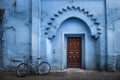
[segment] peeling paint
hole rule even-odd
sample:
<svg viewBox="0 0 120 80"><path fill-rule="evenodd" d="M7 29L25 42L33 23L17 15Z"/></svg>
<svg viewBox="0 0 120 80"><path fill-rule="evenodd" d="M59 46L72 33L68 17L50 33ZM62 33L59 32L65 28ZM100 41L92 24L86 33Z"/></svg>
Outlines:
<svg viewBox="0 0 120 80"><path fill-rule="evenodd" d="M30 40L31 36L30 38L31 26L31 17L29 11L30 13L30 7L29 5L30 1L26 1L29 3L26 5L24 5L24 1L23 3L18 0L13 0L7 1L9 0L4 0L2 4L4 4L4 6L2 6L2 9L0 9L0 53L1 51L0 58L0 71L5 69L6 70L12 70L14 65L12 60L15 59L22 59L23 61L23 56L27 56L31 54L31 44ZM1 2L0 4L0 8L1 8ZM21 6L20 4L22 3L23 5ZM23 8L20 7L24 6ZM3 15L4 13L4 17ZM25 10L27 11L24 11Z"/></svg>

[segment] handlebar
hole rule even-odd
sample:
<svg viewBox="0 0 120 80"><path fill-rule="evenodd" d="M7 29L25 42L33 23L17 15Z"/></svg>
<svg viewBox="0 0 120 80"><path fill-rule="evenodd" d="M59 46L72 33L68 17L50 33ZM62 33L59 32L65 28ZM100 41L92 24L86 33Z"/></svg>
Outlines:
<svg viewBox="0 0 120 80"><path fill-rule="evenodd" d="M22 62L22 60L13 59L12 61L15 62Z"/></svg>
<svg viewBox="0 0 120 80"><path fill-rule="evenodd" d="M38 60L43 58L37 58Z"/></svg>
<svg viewBox="0 0 120 80"><path fill-rule="evenodd" d="M42 59L42 58L34 56L25 56L22 58L32 59L34 57L38 60ZM12 59L13 62L22 62L24 60L18 59Z"/></svg>
<svg viewBox="0 0 120 80"><path fill-rule="evenodd" d="M34 57L39 60L39 59L43 59L42 58L34 56L25 56L22 58L33 58Z"/></svg>

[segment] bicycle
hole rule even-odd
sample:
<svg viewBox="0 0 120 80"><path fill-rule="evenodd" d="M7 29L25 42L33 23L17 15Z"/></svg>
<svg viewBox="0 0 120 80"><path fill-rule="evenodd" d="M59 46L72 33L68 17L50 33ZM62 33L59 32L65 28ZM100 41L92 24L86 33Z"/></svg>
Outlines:
<svg viewBox="0 0 120 80"><path fill-rule="evenodd" d="M46 62L41 62L39 63L35 66L33 65L31 61L32 59L32 57L30 56L25 64L25 62L19 64L16 69L16 73L18 77L22 77L26 76L27 73L32 72L37 73L41 75L45 75L49 74L49 73L51 69L51 67L49 63L45 61ZM37 58L37 60L40 60L42 58Z"/></svg>

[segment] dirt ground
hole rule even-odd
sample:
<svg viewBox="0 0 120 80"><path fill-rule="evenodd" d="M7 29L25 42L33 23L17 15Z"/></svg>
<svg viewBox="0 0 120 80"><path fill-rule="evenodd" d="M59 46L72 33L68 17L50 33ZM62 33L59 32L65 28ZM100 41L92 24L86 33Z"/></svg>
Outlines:
<svg viewBox="0 0 120 80"><path fill-rule="evenodd" d="M120 80L120 72L112 72L98 71L83 70L66 70L62 71L54 71L50 72L50 74L43 76L42 76L35 74L28 74L24 77L17 77L15 73L16 72L1 72L0 75L0 80Z"/></svg>

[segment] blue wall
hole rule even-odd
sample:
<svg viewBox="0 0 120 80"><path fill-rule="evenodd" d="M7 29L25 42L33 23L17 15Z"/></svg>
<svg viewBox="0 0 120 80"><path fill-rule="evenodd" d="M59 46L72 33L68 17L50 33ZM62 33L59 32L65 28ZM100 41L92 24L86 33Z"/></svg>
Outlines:
<svg viewBox="0 0 120 80"><path fill-rule="evenodd" d="M120 14L119 16L120 10L120 1L118 0L113 0L115 1L109 0L1 0L0 3L0 9L4 9L6 11L5 12L2 18L2 22L0 30L2 30L3 36L0 36L0 38L2 42L2 49L2 53L0 57L0 62L2 66L0 66L0 70L10 70L17 66L20 62L13 62L12 59L24 61L23 57L31 55L37 57L42 57L44 61L45 60L47 60L51 65L53 70L54 69L65 69L66 67L66 58L67 50L66 52L67 46L66 47L67 41L67 37L71 36L78 37L82 37L82 51L83 49L82 55L83 53L82 60L82 67L88 69L96 69L114 71L120 69L120 48L119 44L120 39L119 38L120 30L119 26L120 22Z"/></svg>

